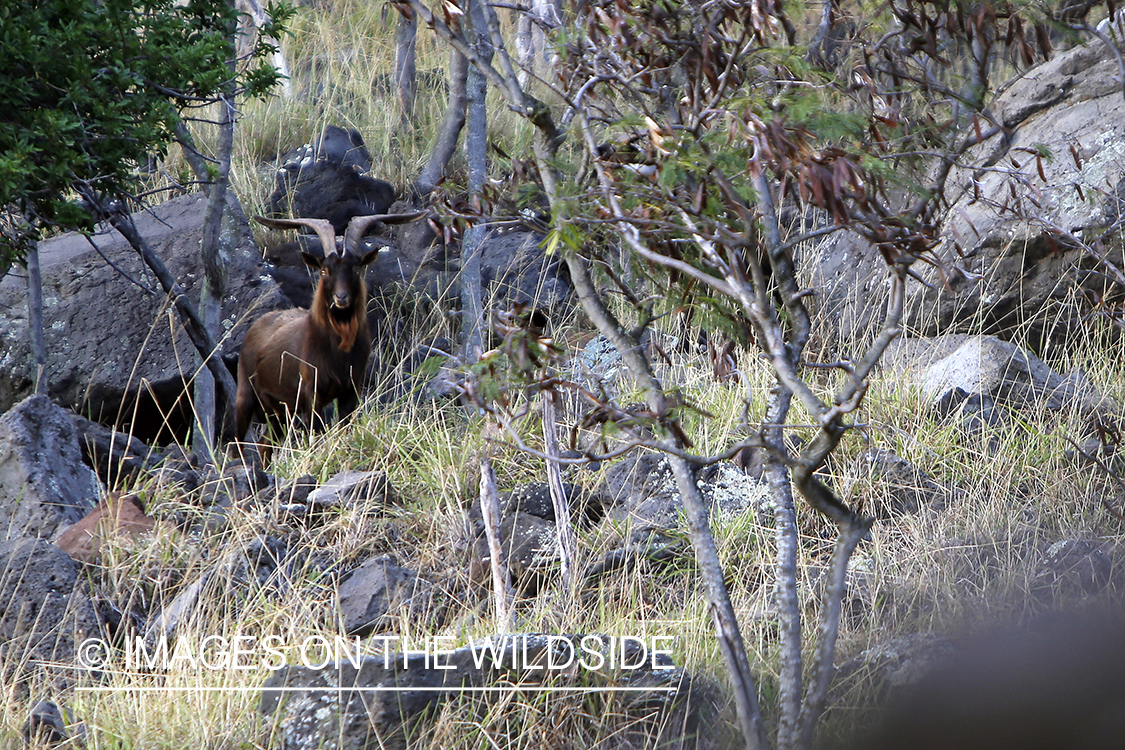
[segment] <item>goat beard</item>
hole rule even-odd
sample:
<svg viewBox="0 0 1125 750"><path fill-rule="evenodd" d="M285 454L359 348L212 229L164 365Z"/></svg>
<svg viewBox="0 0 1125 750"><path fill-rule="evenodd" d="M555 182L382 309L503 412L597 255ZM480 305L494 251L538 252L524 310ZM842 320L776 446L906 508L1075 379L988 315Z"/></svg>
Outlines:
<svg viewBox="0 0 1125 750"><path fill-rule="evenodd" d="M330 328L340 339L339 348L342 353L350 353L354 347L361 328L361 324L366 322L363 317L363 312L366 308L366 304L358 304L364 301L365 295L361 295L355 304L347 308L337 307L329 303L321 297L322 293L319 289L310 312L315 323L321 327Z"/></svg>
<svg viewBox="0 0 1125 750"><path fill-rule="evenodd" d="M360 327L360 313L354 307L347 311L332 309L329 316L329 323L332 329L341 339L339 347L342 352L347 353L351 351L355 343Z"/></svg>

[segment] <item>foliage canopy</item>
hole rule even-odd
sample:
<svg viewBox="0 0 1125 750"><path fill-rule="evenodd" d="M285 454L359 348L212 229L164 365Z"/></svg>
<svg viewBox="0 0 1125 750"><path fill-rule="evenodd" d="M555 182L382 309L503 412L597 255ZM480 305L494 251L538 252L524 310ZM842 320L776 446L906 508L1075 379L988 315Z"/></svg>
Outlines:
<svg viewBox="0 0 1125 750"><path fill-rule="evenodd" d="M172 0L32 0L23 3L0 3L0 151L0 205L14 213L17 225L0 235L0 263L22 257L22 248L49 227L89 227L93 217L73 199L72 188L81 183L101 195L119 196L127 192L140 165L153 156L163 156L185 108L208 104L222 91L263 95L279 77L262 59L272 48L265 38L278 30L271 27L261 36L246 70L233 79L237 12L229 0L189 0L181 5ZM270 6L271 17L280 23L290 11Z"/></svg>

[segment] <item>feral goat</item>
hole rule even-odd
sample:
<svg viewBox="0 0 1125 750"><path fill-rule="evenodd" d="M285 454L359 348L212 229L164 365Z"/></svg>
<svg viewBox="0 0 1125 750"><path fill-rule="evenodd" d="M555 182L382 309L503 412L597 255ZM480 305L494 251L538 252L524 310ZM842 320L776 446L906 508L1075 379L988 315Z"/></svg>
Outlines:
<svg viewBox="0 0 1125 750"><path fill-rule="evenodd" d="M310 310L294 309L269 312L254 322L247 334L239 356L236 406L237 440L244 440L253 417L259 416L280 441L290 420L298 418L314 430L324 427L323 409L336 400L339 419L347 417L358 406L360 387L371 351L371 339L367 321L367 293L362 270L373 261L379 249L360 252L360 242L366 230L377 222L395 223L417 219L421 214L357 216L351 220L339 251L333 225L325 219L254 219L271 228L311 228L321 240L323 257L311 252L301 252L306 264L320 273ZM268 463L272 449L265 434L260 450L263 463Z"/></svg>

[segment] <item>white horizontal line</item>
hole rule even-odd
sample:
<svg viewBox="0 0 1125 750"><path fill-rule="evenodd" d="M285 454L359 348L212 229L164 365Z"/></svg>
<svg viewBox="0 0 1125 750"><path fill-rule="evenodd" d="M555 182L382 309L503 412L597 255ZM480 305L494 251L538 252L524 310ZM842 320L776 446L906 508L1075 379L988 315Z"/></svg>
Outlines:
<svg viewBox="0 0 1125 750"><path fill-rule="evenodd" d="M586 693L609 692L676 692L679 688L673 687L562 687L529 686L493 687L355 687L253 687L235 686L225 687L203 686L130 686L116 687L92 686L90 687L76 687L75 691L104 693L117 692L341 692L455 692L462 693L485 692L577 692Z"/></svg>

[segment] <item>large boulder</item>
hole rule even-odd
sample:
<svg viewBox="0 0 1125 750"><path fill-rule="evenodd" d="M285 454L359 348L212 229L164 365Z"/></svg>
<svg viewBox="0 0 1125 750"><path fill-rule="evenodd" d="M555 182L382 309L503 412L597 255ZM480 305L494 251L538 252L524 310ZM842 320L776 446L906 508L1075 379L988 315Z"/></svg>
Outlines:
<svg viewBox="0 0 1125 750"><path fill-rule="evenodd" d="M174 431L188 424L187 405L177 401L185 391L185 381L195 372L197 354L168 299L143 262L120 234L104 225L90 238L74 232L41 242L39 250L42 273L49 394L53 400L95 420L129 428L142 440L156 436L164 424L159 412L167 414ZM243 213L233 197L227 207L231 223L224 231L232 240L224 249L228 281L221 307L221 355L233 364L248 325L265 311L288 305L265 269ZM206 197L191 193L135 215L137 229L183 287L188 298L199 300L203 271L199 252ZM0 281L0 410L6 410L31 393L35 370L29 343L26 292L23 279L11 274Z"/></svg>
<svg viewBox="0 0 1125 750"><path fill-rule="evenodd" d="M333 225L338 235L342 234L353 216L386 213L395 200L395 191L391 184L366 175L372 166L371 157L358 131L328 125L315 144L307 144L287 155L277 172L275 189L267 201L266 211L272 216L285 216L328 219Z"/></svg>
<svg viewBox="0 0 1125 750"><path fill-rule="evenodd" d="M1059 375L1040 359L1017 345L989 336L970 336L958 333L928 338L893 341L882 362L899 382L916 384L931 406L947 409L970 397L983 396L993 403L1021 409L1041 407L1054 411L1074 407L1084 414L1092 414L1101 409L1114 408L1113 403L1101 396L1081 372L1075 371L1065 376Z"/></svg>
<svg viewBox="0 0 1125 750"><path fill-rule="evenodd" d="M947 265L958 265L969 274L951 276L948 289L937 269L919 264L916 269L924 283L909 281L905 323L913 336L972 330L1008 338L1018 330L1038 349L1050 342L1062 342L1080 324L1082 291L1092 300L1105 299L1107 280L1098 274L1085 273L1097 263L1063 238L1067 232L1090 242L1120 221L1125 188L1125 112L1116 57L1096 41L1088 47L1075 47L1026 72L998 96L991 110L1011 135L1005 139L998 135L971 149L961 161L970 167L953 169L947 184L950 206L941 226L938 255ZM869 335L881 319L889 291L885 261L871 245L852 233L839 233L806 256L821 313L844 335ZM1020 172L1019 199L1013 201L1006 172ZM1107 242L1110 259L1120 267L1122 254ZM1032 153L1045 146L1052 157L1037 159ZM979 170L1002 162L1002 170Z"/></svg>
<svg viewBox="0 0 1125 750"><path fill-rule="evenodd" d="M93 471L83 462L75 429L67 412L53 404L46 396L36 395L26 400L0 418L0 539L27 537L54 539L64 528L82 519L97 503L100 495L99 483Z"/></svg>
<svg viewBox="0 0 1125 750"><path fill-rule="evenodd" d="M364 657L355 664L347 656L326 666L294 665L276 670L263 687L260 711L277 719L277 745L286 750L382 750L412 746L437 722L439 709L448 702L475 698L487 712L519 710L510 699L523 688L540 694L559 689L549 704L565 712L567 700L577 710L568 717L590 716L597 723L616 716L611 741L596 747L658 747L677 750L717 747L705 726L715 715L719 694L714 685L674 667L668 655L654 653L670 640L615 639L610 637L528 633L487 639L453 650L444 636L421 645L389 640L390 648L415 646L407 652ZM568 698L562 690L579 691Z"/></svg>
<svg viewBox="0 0 1125 750"><path fill-rule="evenodd" d="M54 545L42 539L20 538L0 542L0 663L5 664L6 680L22 680L29 676L27 672L15 677L7 669L26 670L35 664L46 667L52 664L66 666L74 663L77 650L86 638L101 638L104 632L93 601L81 590L77 566L67 554Z"/></svg>

